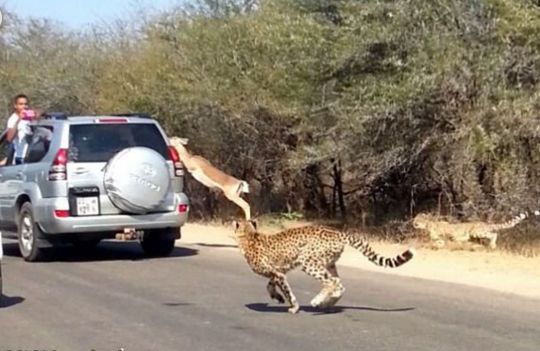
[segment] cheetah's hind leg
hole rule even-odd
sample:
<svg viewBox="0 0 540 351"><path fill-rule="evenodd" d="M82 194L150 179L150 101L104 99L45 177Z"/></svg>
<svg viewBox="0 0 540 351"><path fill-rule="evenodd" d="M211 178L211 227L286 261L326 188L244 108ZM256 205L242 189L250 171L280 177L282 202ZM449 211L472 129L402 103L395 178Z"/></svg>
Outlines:
<svg viewBox="0 0 540 351"><path fill-rule="evenodd" d="M343 293L338 291L338 287L343 288L339 278L332 275L329 269L319 262L309 261L303 265L302 270L307 274L322 282L323 288L311 301L312 307L326 307L337 302Z"/></svg>
<svg viewBox="0 0 540 351"><path fill-rule="evenodd" d="M486 235L486 236L489 240L489 247L491 250L495 250L497 246L496 243L498 234L495 232L488 232Z"/></svg>
<svg viewBox="0 0 540 351"><path fill-rule="evenodd" d="M335 305L341 298L346 290L341 281L338 274L335 262L328 265L328 270L331 275L335 279L331 292L327 298L323 302L320 306L323 307L330 307Z"/></svg>

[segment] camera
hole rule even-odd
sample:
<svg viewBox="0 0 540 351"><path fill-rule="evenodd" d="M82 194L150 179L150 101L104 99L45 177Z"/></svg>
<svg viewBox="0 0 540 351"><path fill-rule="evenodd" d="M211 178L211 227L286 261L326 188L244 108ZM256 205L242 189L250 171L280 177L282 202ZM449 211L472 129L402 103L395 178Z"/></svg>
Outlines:
<svg viewBox="0 0 540 351"><path fill-rule="evenodd" d="M25 120L30 121L34 119L36 115L35 111L30 109L28 109L23 112L23 116L22 119Z"/></svg>

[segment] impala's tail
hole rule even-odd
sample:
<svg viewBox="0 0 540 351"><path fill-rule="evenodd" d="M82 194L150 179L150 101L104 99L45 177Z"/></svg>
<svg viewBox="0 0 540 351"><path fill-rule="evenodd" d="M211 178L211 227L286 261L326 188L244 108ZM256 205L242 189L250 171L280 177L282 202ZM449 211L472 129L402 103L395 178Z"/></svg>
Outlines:
<svg viewBox="0 0 540 351"><path fill-rule="evenodd" d="M237 192L238 194L245 193L249 193L249 184L245 181L240 181Z"/></svg>
<svg viewBox="0 0 540 351"><path fill-rule="evenodd" d="M371 247L368 242L359 236L353 235L348 235L348 244L362 252L371 262L379 266L386 267L394 268L398 267L412 259L415 253L414 249L410 248L399 255L391 258L385 257L376 253Z"/></svg>

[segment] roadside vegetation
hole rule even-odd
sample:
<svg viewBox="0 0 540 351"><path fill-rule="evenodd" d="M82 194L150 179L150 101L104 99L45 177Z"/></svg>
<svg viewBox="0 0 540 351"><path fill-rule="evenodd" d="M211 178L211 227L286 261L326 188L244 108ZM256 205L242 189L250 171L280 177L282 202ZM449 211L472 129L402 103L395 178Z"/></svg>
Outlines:
<svg viewBox="0 0 540 351"><path fill-rule="evenodd" d="M44 19L23 20L8 11L0 35L0 107L7 118L10 97L21 91L31 95L33 104L51 111L65 111L76 114L135 111L152 113L171 134L190 138L190 148L230 173L249 181L252 189L249 199L255 214L273 213L286 218L320 218L379 227L397 221L403 223L422 210L463 220L503 220L522 211L538 209L540 197L540 5L537 0L267 0L203 0L162 12L135 11L124 19L76 32ZM239 215L238 208L192 181L188 183L194 217L211 218ZM502 246L521 253L538 246L540 233L535 219L502 238Z"/></svg>

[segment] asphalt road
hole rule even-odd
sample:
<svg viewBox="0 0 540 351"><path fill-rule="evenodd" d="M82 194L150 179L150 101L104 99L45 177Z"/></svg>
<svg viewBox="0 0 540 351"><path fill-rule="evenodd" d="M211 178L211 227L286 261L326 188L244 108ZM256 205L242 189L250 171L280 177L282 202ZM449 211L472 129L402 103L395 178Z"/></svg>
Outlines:
<svg viewBox="0 0 540 351"><path fill-rule="evenodd" d="M353 268L341 268L340 272L347 290L338 307L326 313L307 307L320 286L299 271L290 275L290 282L303 308L298 315L288 315L285 307L269 302L265 289L266 281L251 272L238 251L199 245L178 247L170 258L145 260L137 243L102 243L94 253L81 255L70 249L55 250L52 262L26 264L17 254L16 244L9 242L5 244L3 305L0 309L0 350L191 350L249 351L258 350L415 350L513 350L540 350L540 301L463 286L368 272Z"/></svg>

